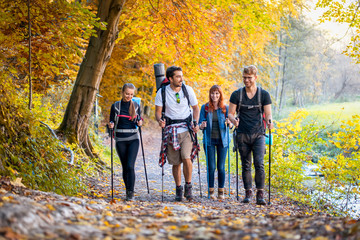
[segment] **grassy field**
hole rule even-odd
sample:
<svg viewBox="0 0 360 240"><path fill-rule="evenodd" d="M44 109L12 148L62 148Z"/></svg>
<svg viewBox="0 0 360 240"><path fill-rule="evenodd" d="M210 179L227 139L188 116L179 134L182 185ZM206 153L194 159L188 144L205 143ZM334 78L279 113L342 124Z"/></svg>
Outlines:
<svg viewBox="0 0 360 240"><path fill-rule="evenodd" d="M309 112L308 120L316 120L320 124L330 125L333 123L336 127L342 122L340 121L345 121L351 119L353 115L360 115L360 100L355 102L331 103L315 105L308 106L304 108ZM286 108L281 116L276 119L280 120L287 117L290 112L293 112L300 108Z"/></svg>

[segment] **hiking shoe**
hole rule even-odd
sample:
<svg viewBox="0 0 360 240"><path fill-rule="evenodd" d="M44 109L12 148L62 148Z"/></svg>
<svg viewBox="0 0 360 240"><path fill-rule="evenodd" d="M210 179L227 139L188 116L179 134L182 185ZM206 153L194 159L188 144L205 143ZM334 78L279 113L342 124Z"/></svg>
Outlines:
<svg viewBox="0 0 360 240"><path fill-rule="evenodd" d="M185 184L184 198L185 196L187 200L191 200L193 199L192 192L192 185L191 183L189 184Z"/></svg>
<svg viewBox="0 0 360 240"><path fill-rule="evenodd" d="M179 201L178 202L182 201L182 198L183 190L182 186L177 186L176 189L176 194L175 201Z"/></svg>
<svg viewBox="0 0 360 240"><path fill-rule="evenodd" d="M209 188L209 193L210 199L215 200L216 200L215 191L215 189L213 188Z"/></svg>
<svg viewBox="0 0 360 240"><path fill-rule="evenodd" d="M256 195L256 204L261 205L266 205L266 201L264 199L264 191L260 189L258 189Z"/></svg>
<svg viewBox="0 0 360 240"><path fill-rule="evenodd" d="M128 190L126 190L126 197L125 201L132 201L134 196L134 191Z"/></svg>
<svg viewBox="0 0 360 240"><path fill-rule="evenodd" d="M225 191L224 190L226 189L222 188L218 188L218 199L222 200L225 199Z"/></svg>
<svg viewBox="0 0 360 240"><path fill-rule="evenodd" d="M242 201L242 203L249 203L251 199L252 195L252 190L250 189L246 190L245 191L245 197Z"/></svg>

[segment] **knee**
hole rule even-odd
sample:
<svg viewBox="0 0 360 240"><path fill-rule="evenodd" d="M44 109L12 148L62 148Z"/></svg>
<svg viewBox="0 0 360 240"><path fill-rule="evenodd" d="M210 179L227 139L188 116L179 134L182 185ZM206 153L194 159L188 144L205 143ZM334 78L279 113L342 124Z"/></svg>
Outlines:
<svg viewBox="0 0 360 240"><path fill-rule="evenodd" d="M255 166L255 171L264 171L264 165L262 164L260 165Z"/></svg>
<svg viewBox="0 0 360 240"><path fill-rule="evenodd" d="M126 167L126 172L129 173L134 173L135 171L136 170L132 167L128 167L127 169Z"/></svg>
<svg viewBox="0 0 360 240"><path fill-rule="evenodd" d="M214 173L215 171L215 166L213 165L209 165L208 168L210 173Z"/></svg>
<svg viewBox="0 0 360 240"><path fill-rule="evenodd" d="M192 166L192 162L191 159L183 159L182 162L184 165L184 166L188 167L186 166ZM181 165L176 165L179 166Z"/></svg>
<svg viewBox="0 0 360 240"><path fill-rule="evenodd" d="M222 173L225 172L225 166L221 165L222 166L218 166L218 172Z"/></svg>
<svg viewBox="0 0 360 240"><path fill-rule="evenodd" d="M244 164L243 162L242 166L242 170L243 172L246 171L251 171L251 164Z"/></svg>

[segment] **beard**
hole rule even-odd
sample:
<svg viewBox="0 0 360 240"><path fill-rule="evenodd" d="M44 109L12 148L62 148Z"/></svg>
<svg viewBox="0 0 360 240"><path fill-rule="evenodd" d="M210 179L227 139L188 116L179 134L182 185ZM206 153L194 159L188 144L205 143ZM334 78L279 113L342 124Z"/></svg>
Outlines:
<svg viewBox="0 0 360 240"><path fill-rule="evenodd" d="M182 82L178 82L180 83L174 83L174 86L177 87L181 87L182 86Z"/></svg>

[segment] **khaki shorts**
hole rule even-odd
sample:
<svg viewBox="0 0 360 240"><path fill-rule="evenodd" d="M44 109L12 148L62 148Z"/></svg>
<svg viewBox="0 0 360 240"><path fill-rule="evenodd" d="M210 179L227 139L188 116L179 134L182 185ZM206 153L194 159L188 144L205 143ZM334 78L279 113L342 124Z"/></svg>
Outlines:
<svg viewBox="0 0 360 240"><path fill-rule="evenodd" d="M167 152L167 158L170 165L178 165L182 163L182 160L191 158L192 145L193 145L189 131L187 131L177 135L180 146L180 149L176 151L174 150L172 145L168 143Z"/></svg>

